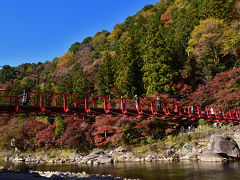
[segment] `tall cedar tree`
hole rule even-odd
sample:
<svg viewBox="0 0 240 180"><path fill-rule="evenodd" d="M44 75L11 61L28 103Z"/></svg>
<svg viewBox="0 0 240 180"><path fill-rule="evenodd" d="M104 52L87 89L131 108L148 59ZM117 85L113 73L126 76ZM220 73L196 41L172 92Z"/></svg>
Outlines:
<svg viewBox="0 0 240 180"><path fill-rule="evenodd" d="M89 86L89 82L87 78L85 73L83 71L81 66L77 62L77 65L76 63L73 69L72 78L73 85L72 83L72 90L74 94L85 94L90 90Z"/></svg>
<svg viewBox="0 0 240 180"><path fill-rule="evenodd" d="M112 95L112 88L114 87L114 83L115 79L114 80L115 74L115 68L112 56L111 55L109 52L105 52L104 54L103 52L103 61L98 70L97 88L97 91L99 95Z"/></svg>
<svg viewBox="0 0 240 180"><path fill-rule="evenodd" d="M231 21L232 19L238 17L235 15L237 15L235 11L234 10L234 5L236 2L236 0L202 0L200 4L199 14L202 20L203 19L212 18L223 19L226 21Z"/></svg>
<svg viewBox="0 0 240 180"><path fill-rule="evenodd" d="M173 62L173 58L171 58L169 51L169 49L167 49L164 34L164 29L162 25L160 23L158 19L154 19L149 25L149 29L147 33L147 38L146 42L144 60L144 64L142 69L144 73L143 80L147 94L161 93L164 92L170 93L170 92L174 91L173 82L174 79L178 73L178 72L175 71L173 65L172 67Z"/></svg>
<svg viewBox="0 0 240 180"><path fill-rule="evenodd" d="M143 61L139 55L139 54L134 37L130 36L123 42L123 43L120 49L120 55L118 56L118 60L119 64L118 65L116 83L118 94L124 96L128 97L132 97L137 94L137 95L141 95L144 92L142 80L142 74L141 70L142 66L142 61Z"/></svg>

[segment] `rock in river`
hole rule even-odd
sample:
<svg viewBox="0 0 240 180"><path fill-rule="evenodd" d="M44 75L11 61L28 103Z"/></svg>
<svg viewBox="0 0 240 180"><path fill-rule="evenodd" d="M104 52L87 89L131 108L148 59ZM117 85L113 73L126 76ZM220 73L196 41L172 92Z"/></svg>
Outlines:
<svg viewBox="0 0 240 180"><path fill-rule="evenodd" d="M240 157L240 153L239 148L237 144L234 140L229 137L225 135L213 135L210 140L208 144L208 150L212 152L213 153L221 154L226 155L229 157L239 158Z"/></svg>

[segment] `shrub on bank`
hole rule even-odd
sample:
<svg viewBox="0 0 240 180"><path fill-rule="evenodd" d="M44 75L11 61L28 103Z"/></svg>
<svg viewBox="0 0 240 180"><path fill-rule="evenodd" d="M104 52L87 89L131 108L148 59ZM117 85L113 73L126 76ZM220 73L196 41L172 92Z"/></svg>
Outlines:
<svg viewBox="0 0 240 180"><path fill-rule="evenodd" d="M62 136L58 138L58 139L56 142L57 145L63 148L67 148L78 149L83 150L92 147L94 143L92 134L93 128L92 130L92 125L86 123L83 119L79 118L75 118L71 119L69 118L67 119L68 123L65 122L66 129Z"/></svg>

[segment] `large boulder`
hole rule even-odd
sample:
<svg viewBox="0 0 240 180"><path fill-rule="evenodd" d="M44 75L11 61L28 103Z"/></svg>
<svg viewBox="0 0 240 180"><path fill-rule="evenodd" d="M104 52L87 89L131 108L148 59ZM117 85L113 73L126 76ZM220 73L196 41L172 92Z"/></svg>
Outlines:
<svg viewBox="0 0 240 180"><path fill-rule="evenodd" d="M240 146L240 132L236 131L237 132L234 132L233 136L232 136L234 140L238 145L239 148Z"/></svg>
<svg viewBox="0 0 240 180"><path fill-rule="evenodd" d="M197 152L196 148L192 145L186 143L182 148L181 152L180 153L181 156L180 159L183 160L197 159Z"/></svg>
<svg viewBox="0 0 240 180"><path fill-rule="evenodd" d="M114 151L119 153L120 151L120 153L127 152L126 148L122 147L124 146L119 146L119 147L114 150Z"/></svg>
<svg viewBox="0 0 240 180"><path fill-rule="evenodd" d="M200 158L198 158L202 161L211 162L220 162L224 160L225 159L221 156L215 153L208 151L204 151L200 154Z"/></svg>
<svg viewBox="0 0 240 180"><path fill-rule="evenodd" d="M90 164L90 162L93 163L97 158L98 160L99 156L104 155L104 151L100 150L97 150L93 152L88 155L83 157L82 159L81 157L81 163L86 163Z"/></svg>
<svg viewBox="0 0 240 180"><path fill-rule="evenodd" d="M113 158L111 156L102 154L102 155L99 156L96 160L97 163L102 164L112 163L113 162Z"/></svg>
<svg viewBox="0 0 240 180"><path fill-rule="evenodd" d="M212 152L213 153L215 153L229 156L230 157L238 158L240 157L240 153L239 148L237 144L234 140L229 137L225 135L213 135L210 140L208 144L208 150Z"/></svg>
<svg viewBox="0 0 240 180"><path fill-rule="evenodd" d="M90 154L88 155L84 157L83 157L82 161L84 162L88 162L89 160L93 160L99 157L101 155L97 154Z"/></svg>
<svg viewBox="0 0 240 180"><path fill-rule="evenodd" d="M189 154L195 154L197 152L196 148L192 145L189 144L185 144L182 148L182 155L186 155L185 156Z"/></svg>
<svg viewBox="0 0 240 180"><path fill-rule="evenodd" d="M76 161L82 158L82 156L80 154L76 153L71 153L69 156L69 160L72 162Z"/></svg>

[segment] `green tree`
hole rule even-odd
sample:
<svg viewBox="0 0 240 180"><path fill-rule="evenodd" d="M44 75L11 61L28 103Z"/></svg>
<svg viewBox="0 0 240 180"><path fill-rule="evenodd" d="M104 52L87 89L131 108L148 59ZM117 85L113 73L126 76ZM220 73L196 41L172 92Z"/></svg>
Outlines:
<svg viewBox="0 0 240 180"><path fill-rule="evenodd" d="M224 20L229 21L236 17L236 13L233 9L236 2L236 0L202 0L200 4L199 11L200 16L202 20L209 18L226 19Z"/></svg>
<svg viewBox="0 0 240 180"><path fill-rule="evenodd" d="M115 68L112 56L111 55L109 52L105 52L104 54L103 52L103 58L102 56L103 61L98 70L97 81L97 91L99 95L112 95L112 88L114 87L115 77Z"/></svg>
<svg viewBox="0 0 240 180"><path fill-rule="evenodd" d="M108 46L108 41L107 39L110 33L108 31L104 30L101 32L96 33L92 39L93 46L94 50L95 50L99 52L106 50L107 50Z"/></svg>
<svg viewBox="0 0 240 180"><path fill-rule="evenodd" d="M80 64L76 63L74 66L73 71L74 72L70 75L72 84L72 93L77 94L86 94L89 90L90 89L89 86L89 82L87 78L85 73L84 73Z"/></svg>
<svg viewBox="0 0 240 180"><path fill-rule="evenodd" d="M16 78L17 75L16 70L16 69L8 65L4 65L0 71L0 82L3 83L7 81L10 81Z"/></svg>
<svg viewBox="0 0 240 180"><path fill-rule="evenodd" d="M88 44L92 42L92 37L88 37L84 39L81 44Z"/></svg>
<svg viewBox="0 0 240 180"><path fill-rule="evenodd" d="M144 84L147 94L161 93L164 92L170 93L174 90L173 83L174 78L178 75L178 73L174 68L174 61L172 57L170 55L170 51L166 45L164 34L165 34L164 29L160 23L158 19L154 18L151 22L149 26L149 29L147 33L147 38L145 48L144 62L142 70L144 71L143 80Z"/></svg>
<svg viewBox="0 0 240 180"><path fill-rule="evenodd" d="M121 46L118 58L118 65L117 72L116 83L115 83L117 88L118 94L121 95L128 97L132 97L137 94L140 95L144 93L144 90L142 81L142 77L143 75L141 71L142 66L143 62L142 58L139 56L139 52L136 45L135 38L134 36L129 36Z"/></svg>
<svg viewBox="0 0 240 180"><path fill-rule="evenodd" d="M171 14L172 21L169 17L169 22L173 22L172 23L167 29L165 28L166 34L165 32L166 36L165 41L167 46L171 53L171 57L173 58L175 62L176 68L175 70L181 72L181 77L182 75L181 81L186 84L193 86L197 84L195 72L195 63L192 63L191 59L189 59L188 54L186 50L188 46L188 42L191 36L191 33L196 25L199 25L198 10L195 3L194 3L187 0L183 1L175 1L174 7L169 11L171 12L165 11Z"/></svg>
<svg viewBox="0 0 240 180"><path fill-rule="evenodd" d="M77 54L77 50L78 51L81 44L79 42L75 42L74 45L73 43L69 49L69 52L71 52L75 54L76 52Z"/></svg>

